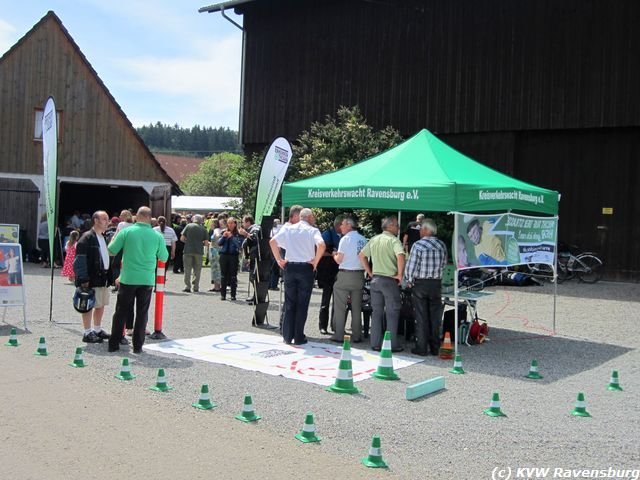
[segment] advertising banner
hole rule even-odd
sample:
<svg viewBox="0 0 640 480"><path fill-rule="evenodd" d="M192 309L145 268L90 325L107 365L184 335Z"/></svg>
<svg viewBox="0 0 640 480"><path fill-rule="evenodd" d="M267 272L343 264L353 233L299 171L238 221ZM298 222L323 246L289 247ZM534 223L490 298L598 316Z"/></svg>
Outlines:
<svg viewBox="0 0 640 480"><path fill-rule="evenodd" d="M271 215L278 195L287 170L292 157L292 148L288 140L283 137L278 137L273 142L269 148L264 158L256 196L256 206L255 223L259 225L263 217Z"/></svg>
<svg viewBox="0 0 640 480"><path fill-rule="evenodd" d="M455 214L457 237L453 240L455 257L458 269L472 268L482 266L505 266L532 263L542 263L554 265L555 261L558 217L536 217L513 214L474 215L459 213Z"/></svg>
<svg viewBox="0 0 640 480"><path fill-rule="evenodd" d="M43 114L43 123L42 127L43 135L43 158L44 186L45 206L48 222L49 243L51 264L53 269L56 216L57 174L57 141L58 135L57 116L53 97L49 97L46 102Z"/></svg>
<svg viewBox="0 0 640 480"><path fill-rule="evenodd" d="M19 232L20 226L17 224L0 224L0 243L19 243Z"/></svg>
<svg viewBox="0 0 640 480"><path fill-rule="evenodd" d="M2 243L0 246L0 307L17 306L24 305L25 301L24 293L22 256L21 245L16 243Z"/></svg>

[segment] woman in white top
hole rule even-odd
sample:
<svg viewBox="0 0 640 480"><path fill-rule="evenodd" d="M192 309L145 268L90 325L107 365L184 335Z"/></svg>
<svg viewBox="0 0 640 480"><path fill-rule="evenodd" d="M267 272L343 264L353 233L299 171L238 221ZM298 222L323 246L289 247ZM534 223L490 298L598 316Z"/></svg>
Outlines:
<svg viewBox="0 0 640 480"><path fill-rule="evenodd" d="M163 236L165 243L169 256L169 260L165 267L165 280L166 278L166 272L170 262L175 258L175 252L176 248L177 236L175 232L172 227L167 227L166 222L166 218L163 216L159 216L157 220L158 222L158 226L152 228Z"/></svg>

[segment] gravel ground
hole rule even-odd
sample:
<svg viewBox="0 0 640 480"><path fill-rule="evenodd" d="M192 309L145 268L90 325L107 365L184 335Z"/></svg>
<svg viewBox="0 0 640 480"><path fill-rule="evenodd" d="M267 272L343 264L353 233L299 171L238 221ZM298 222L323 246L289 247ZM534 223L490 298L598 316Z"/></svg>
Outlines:
<svg viewBox="0 0 640 480"><path fill-rule="evenodd" d="M19 327L20 348L0 347L2 404L0 464L8 478L115 478L140 471L158 478L283 478L294 476L321 478L490 479L495 468L511 468L514 479L517 467L545 467L569 469L640 468L640 395L638 313L640 290L637 284L606 283L587 285L572 281L558 286L556 333L552 329L554 286L492 289L497 293L479 304L479 316L490 321L490 341L481 346L461 346L465 375L450 375L451 362L433 358L399 371L399 382L360 381L361 395L345 396L328 393L320 386L156 352L129 356L136 380L124 384L114 379L127 347L117 355L106 353L106 344L86 346L86 369L68 368L75 347L81 345L81 322L70 301L74 288L55 272L53 322L48 322L49 272L27 264L27 311L30 334L22 332L21 309L9 308L0 329L3 344L12 325ZM251 307L242 302L221 302L217 294L183 294L181 277L168 274L164 332L169 338L189 338L235 330L250 330ZM438 393L412 402L403 399L406 385L444 374L448 388ZM374 471L359 464L374 434L380 434L388 471ZM302 445L291 437L300 430L306 411L313 411L321 444ZM244 425L231 418L240 410L244 392L252 392L256 410L264 418L256 425ZM190 407L202 383L209 383L217 409L204 413ZM306 334L313 340L327 340L318 333L317 318L320 296L317 290L313 294ZM165 395L148 391L159 367L165 368L173 391ZM584 392L592 418L576 418L569 414L578 391ZM492 418L482 414L495 390L499 392L506 418ZM523 378L532 359L538 359L543 380L533 381ZM624 392L606 391L611 369L618 369ZM44 358L33 356L39 336L45 335L51 356ZM115 305L114 294L103 322L108 330ZM242 273L239 298L246 292L247 275ZM208 272L203 272L202 290L208 288ZM278 308L272 304L272 323L276 322Z"/></svg>

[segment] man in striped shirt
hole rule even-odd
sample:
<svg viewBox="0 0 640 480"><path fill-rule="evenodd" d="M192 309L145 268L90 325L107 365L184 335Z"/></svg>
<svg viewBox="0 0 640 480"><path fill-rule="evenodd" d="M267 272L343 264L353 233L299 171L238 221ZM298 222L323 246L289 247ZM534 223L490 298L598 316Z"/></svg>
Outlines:
<svg viewBox="0 0 640 480"><path fill-rule="evenodd" d="M441 282L442 272L447 260L447 246L436 237L437 227L432 219L424 219L420 231L421 239L413 244L406 267L404 275L407 286L412 288L412 299L416 317L416 347L410 351L417 355L426 356L429 352L432 356L438 354L440 339L440 324L442 319L443 307L441 296Z"/></svg>

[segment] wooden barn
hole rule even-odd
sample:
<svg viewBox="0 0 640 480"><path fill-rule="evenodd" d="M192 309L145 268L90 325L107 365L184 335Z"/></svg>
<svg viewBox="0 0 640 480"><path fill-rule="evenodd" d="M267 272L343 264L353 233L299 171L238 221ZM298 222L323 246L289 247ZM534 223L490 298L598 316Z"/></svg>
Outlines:
<svg viewBox="0 0 640 480"><path fill-rule="evenodd" d="M201 8L200 12L220 12L232 8L243 17L243 85L241 99L241 137L247 151L257 151L279 134L294 139L312 123L335 113L338 107L358 105L369 122L378 129L391 124L407 137L425 127L467 155L510 175L560 192L560 239L600 253L605 262L608 278L640 280L640 197L633 192L640 181L640 34L640 2L634 0L304 0L235 0Z"/></svg>
<svg viewBox="0 0 640 480"><path fill-rule="evenodd" d="M41 119L44 105L49 95L54 97L58 114L58 129L59 223L76 210L90 213L101 208L116 215L122 209L150 205L155 215L170 214L170 195L180 193L178 186L163 169L141 139L124 113L54 12L50 11L8 51L0 59L0 223L20 224L24 249L35 246L39 216L44 210Z"/></svg>

